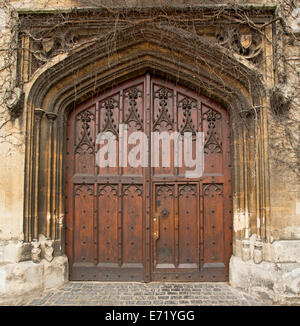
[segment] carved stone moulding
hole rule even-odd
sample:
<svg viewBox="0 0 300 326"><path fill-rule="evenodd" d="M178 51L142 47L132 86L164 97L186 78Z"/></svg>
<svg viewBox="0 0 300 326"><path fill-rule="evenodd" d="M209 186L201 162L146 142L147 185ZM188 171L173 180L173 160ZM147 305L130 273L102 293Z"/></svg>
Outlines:
<svg viewBox="0 0 300 326"><path fill-rule="evenodd" d="M256 65L260 65L259 64L261 60L262 48L262 35L257 31L247 26L243 25L229 25L224 28L224 26L217 28L215 36L218 44L230 50L246 59Z"/></svg>
<svg viewBox="0 0 300 326"><path fill-rule="evenodd" d="M157 26L156 22L138 23L140 12L134 14L129 18L124 17L122 23L116 20L116 16L111 16L109 20L99 13L93 13L94 19L83 14L75 17L70 16L67 22L56 17L49 18L36 15L34 18L37 24L40 28L33 27L32 23L28 22L26 15L22 16L21 20L23 20L22 28L24 37L29 36L31 59L29 61L32 66L31 73L32 74L47 61L60 53L65 53L84 45L99 41L103 37L107 38L106 43L108 47L113 49L116 35L121 30L125 30L132 27L132 22L136 20L136 29L143 29ZM236 24L231 24L230 21L222 19L216 20L211 12L205 13L203 10L202 13L176 13L176 25L172 25L172 20L163 20L159 22L160 27L166 30L177 29L181 31L181 37L185 37L185 33L188 32L186 25L179 22L182 18L184 22L188 18L191 24L195 26L195 34L201 35L205 38L213 43L232 50L246 59L258 65L259 63L262 51L262 34L246 25ZM207 32L207 26L203 25L199 25L199 17L203 17L203 15L211 15L210 27L213 31ZM170 12L170 17L174 16L174 12ZM44 19L48 19L49 23L45 23ZM122 16L122 11L120 8L120 13ZM164 16L168 12L163 12ZM264 20L269 19L264 16Z"/></svg>
<svg viewBox="0 0 300 326"><path fill-rule="evenodd" d="M3 98L9 111L12 118L17 118L22 113L24 104L24 92L18 87L13 88L15 89L7 90L5 93Z"/></svg>

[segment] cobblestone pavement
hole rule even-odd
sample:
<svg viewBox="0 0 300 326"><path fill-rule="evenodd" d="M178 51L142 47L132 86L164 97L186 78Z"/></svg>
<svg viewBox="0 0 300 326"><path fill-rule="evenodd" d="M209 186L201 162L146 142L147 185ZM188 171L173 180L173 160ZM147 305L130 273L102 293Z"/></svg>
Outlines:
<svg viewBox="0 0 300 326"><path fill-rule="evenodd" d="M170 305L187 306L185 305L201 306L220 305L224 306L228 305L233 306L261 306L267 304L256 298L232 288L227 283L146 283L113 283L91 282L70 282L55 292L49 293L37 299L32 300L25 305L36 306L98 306L146 306L155 305L159 306Z"/></svg>

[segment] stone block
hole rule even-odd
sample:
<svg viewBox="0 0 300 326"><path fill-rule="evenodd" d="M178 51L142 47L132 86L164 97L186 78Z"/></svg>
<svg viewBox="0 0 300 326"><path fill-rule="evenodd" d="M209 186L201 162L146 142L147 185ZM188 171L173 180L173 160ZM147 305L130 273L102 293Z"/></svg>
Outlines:
<svg viewBox="0 0 300 326"><path fill-rule="evenodd" d="M263 261L259 264L255 264L252 260L244 262L240 257L232 256L230 263L230 284L235 288L241 289L259 297L268 302L273 302L286 303L291 298L293 299L293 303L300 303L300 263L276 263Z"/></svg>
<svg viewBox="0 0 300 326"><path fill-rule="evenodd" d="M0 304L19 304L26 299L27 301L29 297L35 296L51 289L51 290L61 287L68 279L68 262L65 256L54 257L53 261L49 262L43 260L38 264L28 261L16 263L0 264Z"/></svg>
<svg viewBox="0 0 300 326"><path fill-rule="evenodd" d="M44 268L44 290L48 290L57 288L61 286L68 281L68 264L67 257L65 256L58 256L60 257L55 257L50 263L45 260L43 260Z"/></svg>

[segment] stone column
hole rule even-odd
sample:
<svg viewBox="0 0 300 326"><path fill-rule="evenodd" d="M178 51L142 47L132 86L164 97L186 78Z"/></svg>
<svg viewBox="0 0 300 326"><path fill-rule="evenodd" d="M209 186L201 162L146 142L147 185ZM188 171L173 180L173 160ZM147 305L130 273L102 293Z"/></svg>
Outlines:
<svg viewBox="0 0 300 326"><path fill-rule="evenodd" d="M261 122L262 116L261 109L258 116L257 115L256 128L256 167L255 171L256 175L256 220L257 231L256 229L257 237L254 245L253 258L254 262L258 264L262 261L263 255L262 251L263 247L262 242L262 215L264 204L263 196L264 194L262 179L262 173L263 175L262 166L262 127Z"/></svg>
<svg viewBox="0 0 300 326"><path fill-rule="evenodd" d="M55 171L56 161L56 155L54 149L54 144L53 125L55 120L57 116L56 114L51 112L46 112L46 116L48 120L48 150L47 185L47 212L46 235L47 239L55 239L56 231L55 233L56 228L55 209L55 187L56 175Z"/></svg>
<svg viewBox="0 0 300 326"><path fill-rule="evenodd" d="M249 213L248 192L248 160L247 156L248 152L247 143L247 135L246 128L244 125L243 130L243 159L244 181L244 211L245 225L245 229L244 238L242 242L242 258L245 262L246 261L250 260L251 256L250 247L250 242L249 238L250 236Z"/></svg>
<svg viewBox="0 0 300 326"><path fill-rule="evenodd" d="M31 217L29 222L30 224L29 230L30 234L29 235L29 241L38 239L38 210L39 184L39 180L40 148L40 143L41 121L43 116L45 112L41 109L37 108L34 111L34 142L33 149L34 147L33 156L34 156L33 161L33 179L32 202Z"/></svg>

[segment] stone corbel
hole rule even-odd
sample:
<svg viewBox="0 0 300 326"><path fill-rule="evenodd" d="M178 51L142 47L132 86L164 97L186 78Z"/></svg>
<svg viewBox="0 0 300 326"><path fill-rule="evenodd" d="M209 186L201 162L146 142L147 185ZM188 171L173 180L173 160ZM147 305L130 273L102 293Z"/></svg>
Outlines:
<svg viewBox="0 0 300 326"><path fill-rule="evenodd" d="M54 249L53 247L53 243L54 241L50 239L47 239L45 242L45 251L44 258L49 262L51 262L52 261L54 257L53 256Z"/></svg>
<svg viewBox="0 0 300 326"><path fill-rule="evenodd" d="M36 240L35 240L31 242L32 247L33 247L31 251L31 258L34 263L39 263L41 260L41 256L40 258L41 253L40 242Z"/></svg>
<svg viewBox="0 0 300 326"><path fill-rule="evenodd" d="M278 84L270 90L270 105L273 112L278 115L281 114L288 112L290 108L292 100L295 95L291 91L285 84Z"/></svg>
<svg viewBox="0 0 300 326"><path fill-rule="evenodd" d="M245 261L249 261L251 258L250 241L249 239L244 239L242 242L242 260Z"/></svg>
<svg viewBox="0 0 300 326"><path fill-rule="evenodd" d="M13 118L17 118L21 113L23 111L24 99L24 93L20 88L16 87L14 88L6 91L3 97L7 107L9 110L10 114Z"/></svg>
<svg viewBox="0 0 300 326"><path fill-rule="evenodd" d="M261 240L262 239L256 239L255 244L254 242L254 246L253 257L254 263L258 264L262 262L263 258L263 244Z"/></svg>

